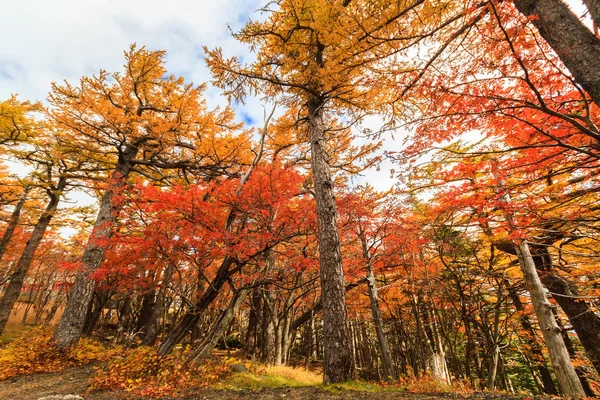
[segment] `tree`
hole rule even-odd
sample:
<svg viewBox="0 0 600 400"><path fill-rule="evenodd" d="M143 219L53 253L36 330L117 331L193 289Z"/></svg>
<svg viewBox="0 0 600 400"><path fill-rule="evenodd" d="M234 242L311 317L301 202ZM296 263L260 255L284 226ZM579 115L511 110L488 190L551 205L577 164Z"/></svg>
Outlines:
<svg viewBox="0 0 600 400"><path fill-rule="evenodd" d="M310 142L311 160L319 230L319 245L321 272L321 286L324 317L324 342L325 348L324 383L345 382L353 376L354 365L351 348L351 341L347 327L347 314L345 298L345 280L341 257L336 208L331 168L330 151L327 145L328 137L336 135L328 113L333 113L336 107L360 111L367 110L375 92L374 88L365 89L365 84L373 85L360 63L367 64L374 59L358 47L353 47L359 40L359 25L355 23L346 31L350 16L346 11L347 2L279 1L266 22L251 22L236 36L240 41L250 43L258 52L258 59L253 65L243 68L233 59L225 60L220 50L210 51L208 61L215 77L215 83L240 101L249 90L263 93L267 96L276 98L291 109L298 109L301 122L305 123L306 135L304 140ZM348 43L340 43L339 34L351 39Z"/></svg>
<svg viewBox="0 0 600 400"><path fill-rule="evenodd" d="M600 106L600 39L589 29L582 22L569 8L562 0L515 0L514 4L519 11L529 18L531 22L539 31L541 35L554 50L564 64L572 74L575 80L585 89L596 104ZM590 12L593 21L597 25L600 20L600 16L597 2L590 0L584 2Z"/></svg>
<svg viewBox="0 0 600 400"><path fill-rule="evenodd" d="M586 397L585 393L571 361L553 312L552 307L546 297L543 285L540 279L528 245L522 238L515 238L514 242L517 249L517 253L526 286L531 295L533 306L540 325L549 354L561 390L564 395L580 398ZM504 204L504 213L512 232L519 229L510 210L505 209L510 206L510 198L508 194L502 194L501 200ZM503 191L503 180L499 179L499 191Z"/></svg>
<svg viewBox="0 0 600 400"><path fill-rule="evenodd" d="M32 103L28 101L22 102L17 99L17 96L13 95L10 99L0 102L0 145L9 145L24 141L36 135L36 133L40 126L33 118L33 114L42 110L40 103Z"/></svg>
<svg viewBox="0 0 600 400"><path fill-rule="evenodd" d="M368 186L361 191L344 197L342 207L344 211L343 216L348 219L348 225L344 228L352 230L358 242L360 258L359 263L364 265L367 284L370 306L380 352L384 375L384 379L393 381L398 379L391 356L389 345L384 330L380 307L375 272L375 268L381 268L385 254L383 241L390 233L393 208L383 209L391 204L386 204L386 193L378 193Z"/></svg>
<svg viewBox="0 0 600 400"><path fill-rule="evenodd" d="M0 333L4 330L10 313L20 294L25 279L34 259L36 251L42 242L43 237L57 211L61 198L65 192L72 188L77 175L81 170L85 170L87 161L78 159L77 155L69 154L68 149L62 149L56 142L54 133L47 125L46 132L29 141L27 146L20 150L13 153L23 161L33 165L34 169L29 179L29 184L42 189L48 197L48 202L33 229L11 275L9 284L0 302ZM19 202L22 208L25 197L21 197L23 201ZM20 211L18 203L15 212ZM22 196L26 196L29 186Z"/></svg>
<svg viewBox="0 0 600 400"><path fill-rule="evenodd" d="M30 185L23 186L23 190L14 208L7 225L0 239L0 261L1 261L11 239L18 224L20 216L30 191L32 190Z"/></svg>
<svg viewBox="0 0 600 400"><path fill-rule="evenodd" d="M158 180L168 179L162 171L197 172L199 176L210 177L225 173L246 158L247 142L246 132L237 132L238 125L232 123L233 116L230 109L210 112L200 97L203 88L184 83L182 78L166 75L162 51L151 51L133 46L125 54L126 62L123 73L108 74L105 70L92 78L82 77L80 86L54 84L49 97L49 117L64 134L61 145L76 149L97 163L97 172L108 172L109 176L93 230L81 259L81 268L71 292L64 312L54 337L60 347L73 346L80 337L94 289L94 281L88 278L101 264L120 206L118 200L131 174L137 173Z"/></svg>

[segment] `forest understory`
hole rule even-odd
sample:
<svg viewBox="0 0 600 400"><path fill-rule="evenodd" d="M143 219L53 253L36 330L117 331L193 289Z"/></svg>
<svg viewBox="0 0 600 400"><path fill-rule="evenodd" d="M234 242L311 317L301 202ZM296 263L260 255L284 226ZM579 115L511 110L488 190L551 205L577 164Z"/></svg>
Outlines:
<svg viewBox="0 0 600 400"><path fill-rule="evenodd" d="M204 388L189 390L189 394L176 397L182 400L219 400L236 399L279 400L283 399L294 400L336 400L347 399L386 400L398 399L415 400L471 399L476 400L496 399L501 400L520 399L521 397L489 393L483 393L464 395L449 393L411 393L396 391L361 391L357 389L349 390L338 387L329 388L311 387L281 387L277 388L249 389L220 389ZM6 381L0 382L0 400L38 400L49 397L53 400L77 400L77 396L89 400L140 400L148 397L136 396L124 391L103 391L89 392L89 381L99 366L74 367L60 372L24 376ZM172 396L164 399L174 399ZM68 395L74 396L69 399Z"/></svg>

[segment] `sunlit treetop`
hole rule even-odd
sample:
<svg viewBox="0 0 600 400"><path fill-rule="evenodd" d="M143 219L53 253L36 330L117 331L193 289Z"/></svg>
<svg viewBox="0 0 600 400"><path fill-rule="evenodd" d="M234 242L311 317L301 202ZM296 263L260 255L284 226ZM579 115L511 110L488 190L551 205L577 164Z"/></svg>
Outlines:
<svg viewBox="0 0 600 400"><path fill-rule="evenodd" d="M138 173L154 177L161 176L160 170L169 169L197 171L207 175L221 174L239 163L246 163L249 159L249 132L241 131L241 125L234 122L234 114L230 108L209 110L201 97L204 87L185 83L182 77L168 75L164 61L165 51L152 51L134 46L124 53L126 61L123 71L111 74L103 70L97 75L90 77L83 77L77 86L67 82L60 84L54 83L48 99L50 104L48 111L49 118L63 133L61 140L62 144L87 153L101 166L111 166L119 162L130 163Z"/></svg>
<svg viewBox="0 0 600 400"><path fill-rule="evenodd" d="M38 128L38 124L34 118L35 113L41 111L41 105L38 103L32 103L28 101L20 102L15 94L11 98L0 102L0 144L9 144L26 140L35 135Z"/></svg>
<svg viewBox="0 0 600 400"><path fill-rule="evenodd" d="M305 105L307 101L318 101L336 110L362 114L366 112L393 113L395 107L402 107L401 102L391 102L396 96L394 84L398 74L417 75L417 66L426 60L408 60L403 52L425 39L455 29L469 17L466 12L471 6L471 2L458 5L451 1L434 2L415 1L309 0L282 0L271 2L262 10L268 17L263 21L251 21L235 37L242 42L248 43L256 54L256 59L251 65L241 65L236 57L225 58L220 48L208 51L208 63L215 77L214 83L235 99L242 100L248 93L260 93L284 103L289 107Z"/></svg>

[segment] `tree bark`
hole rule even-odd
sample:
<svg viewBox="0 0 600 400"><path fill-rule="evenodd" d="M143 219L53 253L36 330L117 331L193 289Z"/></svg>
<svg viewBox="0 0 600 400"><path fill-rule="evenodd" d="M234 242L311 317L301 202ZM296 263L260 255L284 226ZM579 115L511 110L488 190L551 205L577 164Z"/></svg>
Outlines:
<svg viewBox="0 0 600 400"><path fill-rule="evenodd" d="M229 304L221 313L213 325L209 333L207 334L205 339L193 353L190 361L197 364L201 359L206 358L210 355L213 350L225 331L230 325L239 308L245 299L249 291L246 287L236 292L233 296Z"/></svg>
<svg viewBox="0 0 600 400"><path fill-rule="evenodd" d="M54 339L59 347L66 348L75 345L81 336L90 302L92 301L95 284L94 280L90 279L89 275L97 270L103 260L107 245L106 241L110 238L112 228L115 222L118 208L114 203L114 195L121 192L132 169L132 165L124 160L119 160L111 179L110 186L103 196L95 224L83 254L81 261L82 266L76 277L75 282L69 294L66 306L54 335ZM128 149L129 157L133 158L137 153L137 149Z"/></svg>
<svg viewBox="0 0 600 400"><path fill-rule="evenodd" d="M323 310L323 338L324 352L323 379L325 384L347 381L354 376L354 363L352 352L351 339L348 332L348 323L345 291L345 278L341 260L340 243L337 221L337 213L333 189L333 185L326 145L325 129L322 110L323 102L319 99L313 98L308 104L309 133L311 144L311 163L314 181L318 228L318 239L320 258L320 273Z"/></svg>
<svg viewBox="0 0 600 400"><path fill-rule="evenodd" d="M25 186L23 191L14 209L8 224L0 240L0 260L1 260L11 239L15 229L17 227L21 212L28 195L31 189L31 186Z"/></svg>
<svg viewBox="0 0 600 400"><path fill-rule="evenodd" d="M16 269L11 275L9 284L0 302L0 334L3 332L9 317L11 311L19 296L28 271L33 261L35 253L41 242L44 234L52 219L57 209L63 191L68 183L66 177L60 177L56 187L48 190L50 200L35 226L17 263Z"/></svg>
<svg viewBox="0 0 600 400"><path fill-rule="evenodd" d="M143 332L143 338L142 343L145 345L153 345L156 341L159 331L159 324L160 318L163 314L165 309L165 292L174 272L174 268L172 265L168 265L164 272L163 281L161 286L156 294L156 297L153 303L153 306L148 317L144 322L141 328Z"/></svg>
<svg viewBox="0 0 600 400"><path fill-rule="evenodd" d="M384 379L388 381L392 380L393 381L397 380L397 376L391 356L387 339L384 331L379 304L379 300L373 268L369 259L367 262L367 276L368 288L371 310L379 346L383 368L384 375ZM367 249L363 241L363 243L363 250Z"/></svg>
<svg viewBox="0 0 600 400"><path fill-rule="evenodd" d="M526 16L534 18L532 22L539 31L541 35L551 46L579 84L585 89L596 104L600 106L600 41L579 19L562 0L515 0L514 3L517 9ZM597 1L590 0L585 2L596 5L596 7L588 7L594 19L597 17Z"/></svg>
<svg viewBox="0 0 600 400"><path fill-rule="evenodd" d="M542 283L537 273L532 256L526 243L522 242L516 243L519 261L524 277L525 284L530 293L533 306L540 325L552 364L554 368L561 391L563 395L578 398L586 397L584 391L574 368L571 362L564 342L561 336L561 330L557 324L552 311L552 306L547 300Z"/></svg>
<svg viewBox="0 0 600 400"><path fill-rule="evenodd" d="M544 393L554 395L558 395L554 382L543 355L542 349L536 338L536 333L528 315L524 314L524 308L517 290L515 286L511 285L510 282L506 281L506 285L508 289L508 294L512 301L513 305L518 312L521 326L526 333L525 338L529 346L531 354L533 355L533 360L540 375Z"/></svg>
<svg viewBox="0 0 600 400"><path fill-rule="evenodd" d="M219 291L233 272L238 270L242 267L236 264L237 268L231 269L231 265L235 263L233 258L226 256L217 272L217 274L205 291L195 304L193 309L187 311L179 323L169 334L158 347L158 352L159 356L163 357L169 354L175 345L181 341L187 334L198 322L200 317L212 302L218 295Z"/></svg>

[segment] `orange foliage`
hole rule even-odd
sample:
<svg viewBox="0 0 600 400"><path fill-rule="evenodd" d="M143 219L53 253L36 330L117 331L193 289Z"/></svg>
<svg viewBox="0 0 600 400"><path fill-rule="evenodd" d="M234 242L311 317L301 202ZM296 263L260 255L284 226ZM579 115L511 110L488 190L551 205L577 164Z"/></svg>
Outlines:
<svg viewBox="0 0 600 400"><path fill-rule="evenodd" d="M12 342L0 350L0 381L21 375L46 372L56 372L70 367L88 364L94 361L106 361L121 349L108 349L93 339L83 339L75 347L68 349L59 349L53 342L51 329L39 328L29 332L22 337Z"/></svg>
<svg viewBox="0 0 600 400"><path fill-rule="evenodd" d="M185 354L177 356L171 355L162 359L156 354L156 350L151 347L140 347L130 351L126 356L111 360L109 364L94 377L91 386L92 390L123 390L146 397L156 397L175 396L191 389L206 387L216 380L231 374L231 364L226 361L216 360L210 360L199 366L193 366L185 365Z"/></svg>

